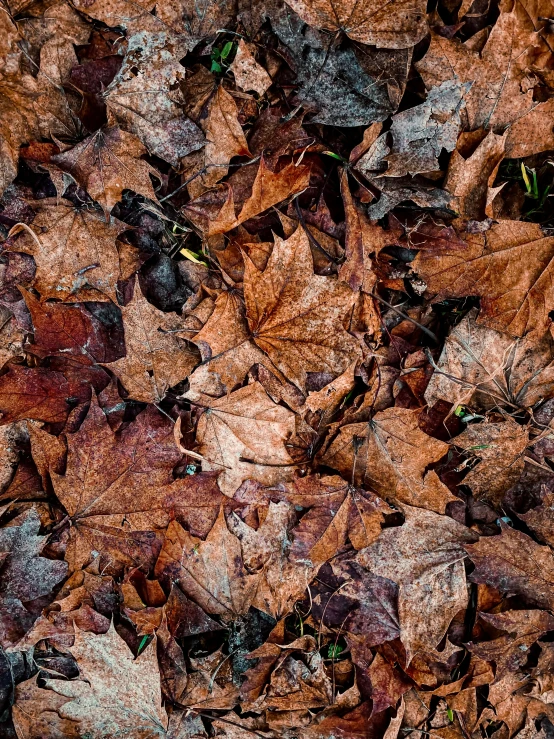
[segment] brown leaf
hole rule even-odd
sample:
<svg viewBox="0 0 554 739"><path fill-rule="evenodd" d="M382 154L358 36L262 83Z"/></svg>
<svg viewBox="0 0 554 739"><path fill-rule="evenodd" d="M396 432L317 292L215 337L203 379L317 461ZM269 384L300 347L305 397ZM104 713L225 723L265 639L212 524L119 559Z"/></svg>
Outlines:
<svg viewBox="0 0 554 739"><path fill-rule="evenodd" d="M206 172L202 177L202 183L205 188L212 187L228 173L228 165L231 159L236 156L251 156L243 130L237 118L238 110L233 98L221 84L217 89L211 101L207 118L203 126L207 141L204 151L204 165Z"/></svg>
<svg viewBox="0 0 554 739"><path fill-rule="evenodd" d="M472 581L493 586L503 593L519 595L527 603L540 608L552 609L554 601L552 586L554 579L554 556L549 547L537 544L527 535L502 524L502 533L496 536L483 537L476 543L465 546L469 556L476 567L471 576Z"/></svg>
<svg viewBox="0 0 554 739"><path fill-rule="evenodd" d="M215 362L206 364L206 371L218 372L221 365L226 375L224 385L228 391L241 380L263 351L270 361L262 359L262 363L277 374L281 373L304 392L307 372L328 372L334 375L340 375L359 354L357 343L340 324L354 297L347 286L330 278L313 275L313 265L307 235L299 227L287 241L277 238L265 270L260 271L249 258L245 257L244 291L247 325L240 316L240 305L235 297L218 298L214 313L194 340L202 350L205 360L215 355ZM202 348L204 343L210 348L211 354ZM194 375L190 381L194 387Z"/></svg>
<svg viewBox="0 0 554 739"><path fill-rule="evenodd" d="M433 33L430 47L423 59L416 63L416 68L421 74L427 89L455 77L465 83L471 83L471 88L466 97L467 131L482 127L500 131L529 112L534 105L532 90L522 90L527 54L531 54L534 45L542 43L524 17L525 12L519 3L514 3L512 12L502 12L487 39L482 51L473 50L456 39L449 39Z"/></svg>
<svg viewBox="0 0 554 739"><path fill-rule="evenodd" d="M481 297L480 322L491 328L509 333L513 336L521 336L537 328L545 328L548 322L548 312L554 308L554 303L549 299L554 237L544 237L539 226L533 223L510 221L500 221L484 234L463 235L469 246L466 252L455 251L446 252L437 257L421 252L413 262L413 269L424 279L428 290L436 300L472 295Z"/></svg>
<svg viewBox="0 0 554 739"><path fill-rule="evenodd" d="M31 315L34 331L34 343L31 347L32 352L44 356L58 355L68 356L85 365L90 365L100 362L112 362L122 355L122 333L118 324L118 313L116 308L110 304L105 312L103 310L92 312L90 308L96 309L99 305L88 303L88 308L83 304L68 304L41 302L29 292L20 288Z"/></svg>
<svg viewBox="0 0 554 739"><path fill-rule="evenodd" d="M449 449L445 443L426 435L418 428L418 412L406 409L392 408L377 413L369 423L356 423L341 427L338 435L320 458L323 463L335 469L358 486L370 487L384 498L444 513L446 504L456 499L441 482L434 471L427 471L429 465L441 459Z"/></svg>
<svg viewBox="0 0 554 739"><path fill-rule="evenodd" d="M405 648L408 664L416 651L434 649L443 637L456 613L465 608L467 601L467 590L463 560L465 556L463 545L476 539L473 532L448 517L418 508L402 505L406 523L399 527L385 529L375 543L358 553L356 560L372 573L396 582L399 587L398 607L400 620L400 637Z"/></svg>
<svg viewBox="0 0 554 739"><path fill-rule="evenodd" d="M278 619L282 618L291 612L295 602L301 598L305 591L313 570L311 563L294 561L290 544L290 531L294 522L292 507L285 502L275 503L270 502L263 524L256 531L247 525L236 515L231 516L228 523L229 528L240 540L244 562L249 572L259 573L260 579L253 605L259 609Z"/></svg>
<svg viewBox="0 0 554 739"><path fill-rule="evenodd" d="M71 681L52 679L45 680L44 687L39 687L35 678L25 682L18 687L13 712L18 735L24 739L30 739L40 734L54 738L65 736L99 736L120 733L138 739L145 739L166 730L168 719L161 701L160 679L154 642L135 658L112 624L107 634L97 635L76 629L74 646L70 650L79 665L80 679Z"/></svg>
<svg viewBox="0 0 554 739"><path fill-rule="evenodd" d="M109 112L113 114L126 130L138 137L150 152L177 167L180 159L204 146L204 138L199 128L188 118L183 116L180 106L184 101L180 86L185 79L185 69L178 62L189 50L186 41L170 31L160 32L159 22L151 20L152 16L146 14L141 21L141 31L131 37L126 57L120 70L103 95ZM137 17L142 9L129 5L121 17ZM106 3L108 11L113 9Z"/></svg>
<svg viewBox="0 0 554 739"><path fill-rule="evenodd" d="M522 519L531 530L534 533L544 542L550 546L554 546L554 493L545 490L543 499L540 505L530 510L524 514L518 514L518 517Z"/></svg>
<svg viewBox="0 0 554 739"><path fill-rule="evenodd" d="M197 435L199 450L203 457L202 469L221 471L218 480L219 488L230 498L245 479L258 480L266 485L289 478L293 471L292 460L284 444L294 432L294 414L282 406L276 405L265 392L261 384L256 382L240 389L219 400L212 401L198 422Z"/></svg>
<svg viewBox="0 0 554 739"><path fill-rule="evenodd" d="M465 156L456 149L452 154L449 163L445 187L453 196L452 207L462 218L481 220L487 215L492 215L489 210L497 190L492 187L497 175L498 167L504 157L506 141L506 137L494 134L491 130L483 139L469 157Z"/></svg>
<svg viewBox="0 0 554 739"><path fill-rule="evenodd" d="M108 559L106 565L117 569L124 565L153 563L161 545L161 531L175 515L204 535L215 519L221 498L211 478L173 480L172 471L180 456L174 444L171 425L151 407L138 416L137 420L119 434L114 434L97 402L93 402L85 419L78 431L67 435L68 453L65 475L50 471L55 494L69 515L72 523L66 557L73 569L79 569L100 553Z"/></svg>
<svg viewBox="0 0 554 739"><path fill-rule="evenodd" d="M110 223L105 223L103 219L86 208L75 208L69 201L41 200L41 207L33 223L35 238L24 232L11 249L30 254L35 259L37 270L33 286L41 294L42 300L53 298L65 300L103 300L105 295L116 302L116 284L120 276L118 251L116 245L116 239L127 226L114 218Z"/></svg>
<svg viewBox="0 0 554 739"><path fill-rule="evenodd" d="M447 338L443 349L425 393L425 399L431 405L442 399L455 405L468 404L478 409L488 410L498 406L510 409L517 407L530 407L551 394L554 380L554 366L552 362L553 342L550 332L534 331L521 339L516 339L477 323L477 309L472 309L452 330Z"/></svg>
<svg viewBox="0 0 554 739"><path fill-rule="evenodd" d="M156 576L178 583L185 594L197 603L206 613L218 615L227 620L247 612L255 597L259 579L258 575L250 575L244 567L239 540L228 530L222 509L214 525L204 542L185 531L177 522L171 522L168 527L165 540L156 565Z"/></svg>
<svg viewBox="0 0 554 739"><path fill-rule="evenodd" d="M107 218L116 203L120 200L124 189L128 189L155 201L156 197L150 178L150 174L157 175L156 170L140 157L147 153L146 149L136 137L121 130L115 125L98 131L72 148L50 159L63 170L70 173L92 198L100 203Z"/></svg>
<svg viewBox="0 0 554 739"><path fill-rule="evenodd" d="M524 467L524 452L529 443L529 435L526 428L509 418L502 422L471 425L452 441L456 446L463 449L479 461L463 479L463 484L470 487L474 496L489 503L495 507L499 507L507 490L518 481Z"/></svg>
<svg viewBox="0 0 554 739"><path fill-rule="evenodd" d="M488 662L494 662L496 666L495 679L499 680L507 672L513 673L527 662L529 656L527 653L531 646L546 632L554 629L554 619L548 612L537 610L519 610L494 614L480 613L479 617L487 624L506 634L487 642L475 643L470 643L468 647L472 653L481 659Z"/></svg>
<svg viewBox="0 0 554 739"><path fill-rule="evenodd" d="M234 75L237 87L245 91L255 91L261 97L271 85L272 81L270 77L263 67L256 62L250 46L248 46L242 38L239 42L235 58L229 69Z"/></svg>
<svg viewBox="0 0 554 739"><path fill-rule="evenodd" d="M312 26L334 32L343 32L355 41L383 48L400 49L412 46L424 36L427 31L425 15L425 6L417 0L402 0L392 8L381 0L370 7L362 6L351 0L336 8L330 0L290 0L289 5L307 23Z"/></svg>
<svg viewBox="0 0 554 739"><path fill-rule="evenodd" d="M267 167L262 156L250 195L243 204L237 216L236 212L233 187L228 184L226 193L221 193L223 197L218 198L219 208L213 213L213 193L209 192L190 202L183 208L183 212L196 225L209 236L225 233L293 195L297 195L309 186L310 174L310 166L289 164L276 173Z"/></svg>
<svg viewBox="0 0 554 739"><path fill-rule="evenodd" d="M123 323L125 332L126 356L110 363L109 368L117 375L133 399L145 402L157 402L163 398L168 388L185 379L200 359L194 349L174 334L174 321L168 316L148 302L142 294L138 281L136 279L132 301L122 308Z"/></svg>

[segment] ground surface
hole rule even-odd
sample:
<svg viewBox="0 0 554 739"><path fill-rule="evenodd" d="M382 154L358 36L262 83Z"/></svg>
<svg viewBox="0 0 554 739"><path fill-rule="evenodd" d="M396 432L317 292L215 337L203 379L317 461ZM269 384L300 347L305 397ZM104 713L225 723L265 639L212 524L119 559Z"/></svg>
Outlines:
<svg viewBox="0 0 554 739"><path fill-rule="evenodd" d="M420 739L553 739L554 725L554 345L551 322L554 307L554 7L551 0L370 0L268 0L138 0L8 0L0 15L0 734L9 739L147 739L151 738Z"/></svg>

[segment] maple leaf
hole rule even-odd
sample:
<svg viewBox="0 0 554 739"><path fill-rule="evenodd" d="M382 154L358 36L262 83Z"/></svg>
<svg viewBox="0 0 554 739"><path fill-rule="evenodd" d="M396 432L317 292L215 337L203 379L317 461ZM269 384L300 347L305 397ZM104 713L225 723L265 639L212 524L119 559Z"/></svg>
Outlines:
<svg viewBox="0 0 554 739"><path fill-rule="evenodd" d="M296 98L310 114L311 121L328 125L347 126L367 125L375 120L383 120L392 110L388 82L394 87L396 74L395 63L400 55L406 64L412 50L398 52L385 50L381 52L384 58L378 59L366 54L361 47L330 44L328 34L311 28L284 2L272 2L269 14L272 28L281 42L280 53L296 75L296 82L299 87Z"/></svg>
<svg viewBox="0 0 554 739"><path fill-rule="evenodd" d="M235 211L234 191L232 185L227 185L226 196L223 190L216 202L219 208L213 213L213 192L211 191L188 203L183 209L183 213L208 236L213 236L227 232L289 197L305 190L309 186L310 166L289 164L276 173L267 167L262 157L250 194L237 215Z"/></svg>
<svg viewBox="0 0 554 739"><path fill-rule="evenodd" d="M132 301L121 309L125 334L126 356L110 363L109 368L117 375L132 398L145 402L157 402L163 398L168 388L186 378L199 361L197 353L174 334L174 321L146 300L136 279Z"/></svg>
<svg viewBox="0 0 554 739"><path fill-rule="evenodd" d="M443 637L456 613L465 608L467 601L467 590L463 560L465 556L463 545L475 540L476 536L468 529L450 518L425 510L403 505L402 510L405 516L405 523L399 527L385 529L374 543L357 554L356 560L372 573L396 582L399 587L398 607L400 622L400 637L406 650L408 664L417 651L435 648ZM420 618L422 613L426 614L424 619Z"/></svg>
<svg viewBox="0 0 554 739"><path fill-rule="evenodd" d="M369 648L400 637L400 627L397 608L398 586L390 580L367 571L358 562L350 560L343 561L335 560L318 571L317 582L325 584L325 588L313 598L313 617L324 627L340 628L349 634L363 635L365 646Z"/></svg>
<svg viewBox="0 0 554 739"><path fill-rule="evenodd" d="M386 499L421 507L443 513L448 502L456 499L441 482L434 471L427 471L428 466L442 458L448 452L448 445L427 435L418 428L418 411L398 408L391 408L377 413L370 422L349 424L341 427L338 435L321 456L321 461L339 472L358 486L370 487Z"/></svg>
<svg viewBox="0 0 554 739"><path fill-rule="evenodd" d="M294 522L292 507L285 502L275 503L270 502L264 523L256 530L244 523L236 514L231 516L228 525L230 529L240 540L244 563L250 573L259 573L259 583L252 605L278 619L283 617L292 611L295 602L301 598L305 591L313 569L310 564L294 562L290 555L290 531Z"/></svg>
<svg viewBox="0 0 554 739"><path fill-rule="evenodd" d="M49 469L55 494L71 519L70 536L65 558L75 570L89 563L93 552L101 553L114 568L134 563L153 563L161 545L161 531L174 515L205 535L215 519L222 498L212 476L172 480L172 471L180 456L173 439L173 430L163 417L151 407L139 415L136 421L117 435L112 431L103 412L94 399L87 415L78 431L66 435L68 451L65 475ZM48 435L41 435L41 442L48 448Z"/></svg>
<svg viewBox="0 0 554 739"><path fill-rule="evenodd" d="M128 189L155 201L156 197L149 175L159 176L156 170L141 157L148 152L136 137L121 130L115 125L103 130L99 130L72 148L51 158L52 162L71 175L102 207L108 217L113 207L120 199L124 189Z"/></svg>
<svg viewBox="0 0 554 739"><path fill-rule="evenodd" d="M33 285L43 299L54 298L65 300L96 300L104 298L98 291L116 302L116 284L120 277L119 256L115 241L126 226L113 218L111 223L106 223L89 209L76 207L68 201L41 200L41 207L33 223L35 238L25 231L11 248L32 255L38 267Z"/></svg>
<svg viewBox="0 0 554 739"><path fill-rule="evenodd" d="M438 158L443 148L450 152L455 148L458 132L461 125L460 112L463 108L465 96L471 85L449 80L431 89L424 103L393 115L390 131L392 138L391 148L386 145L387 133L383 134L371 145L381 152L388 165L387 169L380 176L398 177L436 171L439 167ZM370 167L378 169L382 164L371 149L356 165L366 175Z"/></svg>
<svg viewBox="0 0 554 739"><path fill-rule="evenodd" d="M301 390L305 388L306 373L322 371L340 375L358 355L359 351L356 340L344 330L341 322L355 297L347 286L331 278L313 275L313 264L307 234L299 227L287 241L277 238L265 269L261 272L249 258L245 256L244 292L246 323L238 299L225 294L217 299L214 312L201 331L193 339L202 351L205 363L201 370L201 378L205 378L205 373L218 373L226 390L231 390L244 376L253 363L260 362L277 375L283 374ZM194 374L191 378L191 387L196 387Z"/></svg>
<svg viewBox="0 0 554 739"><path fill-rule="evenodd" d="M204 187L208 188L213 186L227 174L229 161L236 156L251 156L244 133L237 119L238 111L236 104L232 96L220 84L211 100L208 114L203 126L206 137L206 145L204 151L204 165L206 172L201 179Z"/></svg>
<svg viewBox="0 0 554 739"><path fill-rule="evenodd" d="M493 586L504 593L517 594L526 602L537 607L551 610L553 606L552 584L554 580L554 555L549 547L539 545L524 533L513 529L501 522L502 533L496 536L482 537L477 543L465 545L471 561L475 564L475 569L471 576L472 581Z"/></svg>
<svg viewBox="0 0 554 739"><path fill-rule="evenodd" d="M518 517L522 519L531 530L534 533L543 541L551 546L554 546L554 519L552 513L554 509L554 494L546 490L540 505L530 510L524 514L518 514Z"/></svg>
<svg viewBox="0 0 554 739"><path fill-rule="evenodd" d="M529 443L528 431L509 418L501 423L484 423L470 426L461 434L454 439L453 443L480 460L463 479L463 484L469 486L477 499L484 500L494 506L499 506L506 491L518 481L524 467L524 452Z"/></svg>
<svg viewBox="0 0 554 739"><path fill-rule="evenodd" d="M80 679L69 681L48 678L40 688L35 678L18 685L13 713L18 735L29 739L39 733L50 737L75 736L105 737L122 733L133 739L144 739L156 735L165 735L168 719L161 700L160 679L154 641L136 658L112 625L106 634L97 635L75 629L75 644L69 649L79 666Z"/></svg>
<svg viewBox="0 0 554 739"><path fill-rule="evenodd" d="M281 479L288 479L294 470L293 462L284 444L294 432L294 414L287 409L274 403L266 393L260 383L256 382L238 390L219 400L211 401L207 409L200 418L197 429L197 440L204 470L219 470L218 484L224 494L231 498L244 479L254 479L269 485Z"/></svg>
<svg viewBox="0 0 554 739"><path fill-rule="evenodd" d="M446 298L472 295L481 297L480 322L491 328L509 333L513 336L521 336L536 328L545 328L548 323L548 313L554 306L550 298L550 284L554 252L554 237L544 237L538 224L515 221L498 221L484 234L464 234L468 247L467 251L443 252L438 258L421 252L413 262L413 268L425 281L428 291L435 296L433 300L442 300Z"/></svg>
<svg viewBox="0 0 554 739"><path fill-rule="evenodd" d="M428 88L443 82L454 76L463 82L472 82L472 87L466 97L467 130L474 130L481 127L502 130L529 112L534 106L532 90L521 89L528 54L532 53L534 43L541 43L531 26L523 22L519 10L520 3L515 3L512 12L502 12L481 51L477 51L455 39L448 39L436 34L432 35L430 48L422 59L415 65Z"/></svg>
<svg viewBox="0 0 554 739"><path fill-rule="evenodd" d="M454 404L470 404L478 409L530 407L551 394L554 380L554 366L552 362L552 338L550 332L535 331L520 339L513 338L476 322L477 310L473 308L450 332L425 393L425 399L431 405L442 399Z"/></svg>
<svg viewBox="0 0 554 739"><path fill-rule="evenodd" d="M425 5L417 0L402 0L391 8L387 2L380 0L369 7L361 6L353 0L348 0L338 8L329 0L286 0L291 8L309 25L335 32L343 32L355 41L380 47L399 49L412 46L424 36L427 31L427 25L425 15Z"/></svg>
<svg viewBox="0 0 554 739"><path fill-rule="evenodd" d="M199 605L206 613L218 615L227 620L247 612L254 599L258 585L259 575L250 575L244 566L240 543L237 537L228 530L222 508L216 521L205 542L192 535L175 522L169 524L163 546L160 552L155 569L156 576L168 582L177 582L186 595Z"/></svg>
<svg viewBox="0 0 554 739"><path fill-rule="evenodd" d="M48 559L40 555L48 537L38 535L41 524L36 508L32 508L14 525L0 530L0 611L1 615L0 640L3 646L10 646L17 642L32 625L37 614L33 615L32 602L49 594L65 579L67 572L67 563ZM26 605L31 605L31 610L26 609Z"/></svg>
<svg viewBox="0 0 554 739"><path fill-rule="evenodd" d="M204 137L195 123L183 115L180 106L184 102L180 86L185 77L185 70L177 60L185 56L188 50L187 42L166 30L160 30L160 24L148 15L143 28L130 36L127 42L127 52L120 70L103 95L108 111L114 115L130 133L135 134L151 153L177 167L180 158L204 146Z"/></svg>
<svg viewBox="0 0 554 739"><path fill-rule="evenodd" d="M229 71L233 72L237 86L244 91L256 91L261 97L271 85L272 81L270 77L263 67L257 63L252 52L252 47L247 45L243 39L240 39L235 57Z"/></svg>
<svg viewBox="0 0 554 739"><path fill-rule="evenodd" d="M30 349L39 356L68 355L85 365L91 365L97 362L113 362L121 356L122 333L118 324L117 310L110 303L106 309L95 310L100 304L88 303L88 308L83 304L68 304L41 302L31 293L20 288L32 318L35 340Z"/></svg>
<svg viewBox="0 0 554 739"><path fill-rule="evenodd" d="M444 186L453 196L451 206L462 218L482 220L486 215L493 215L492 204L497 193L503 186L493 187L500 163L505 156L506 136L495 135L491 130L477 146L470 156L464 156L456 149L450 158L447 176Z"/></svg>
<svg viewBox="0 0 554 739"><path fill-rule="evenodd" d="M483 622L506 634L490 641L479 643L470 643L468 647L472 653L485 661L494 662L496 666L495 678L497 682L506 672L514 672L527 661L528 657L526 653L529 649L546 631L550 631L554 626L554 619L548 612L537 610L522 610L520 611L509 611L497 614L480 613L479 617Z"/></svg>

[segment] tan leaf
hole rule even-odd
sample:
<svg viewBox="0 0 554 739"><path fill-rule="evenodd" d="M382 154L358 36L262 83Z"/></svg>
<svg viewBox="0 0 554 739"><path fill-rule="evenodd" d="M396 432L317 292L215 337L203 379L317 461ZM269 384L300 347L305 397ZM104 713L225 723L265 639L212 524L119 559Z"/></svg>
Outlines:
<svg viewBox="0 0 554 739"><path fill-rule="evenodd" d="M401 0L392 6L384 0L380 0L370 5L361 4L353 0L348 0L337 7L331 0L289 0L288 4L309 25L335 32L343 32L355 41L383 48L400 49L412 46L428 32L425 15L426 5L418 0Z"/></svg>
<svg viewBox="0 0 554 739"><path fill-rule="evenodd" d="M221 399L213 401L199 420L197 431L198 450L204 458L202 469L220 471L218 483L223 493L230 498L245 479L255 479L266 485L290 478L294 468L285 444L294 431L294 414L282 406L277 405L268 397L260 383L256 382L240 389Z"/></svg>
<svg viewBox="0 0 554 739"><path fill-rule="evenodd" d="M271 78L262 66L257 63L250 48L242 38L239 42L235 58L230 67L230 71L234 74L237 87L245 91L255 91L259 96L263 95L272 83Z"/></svg>
<svg viewBox="0 0 554 739"><path fill-rule="evenodd" d="M373 573L396 582L399 587L399 610L401 633L400 637L406 650L408 663L418 650L434 649L440 642L457 612L465 608L467 603L467 590L463 560L465 556L463 544L474 541L476 537L470 530L448 517L418 508L402 505L406 521L402 526L385 529L375 543L358 553L357 558L361 565Z"/></svg>
<svg viewBox="0 0 554 739"><path fill-rule="evenodd" d="M461 434L453 439L453 444L463 449L479 461L463 479L463 484L470 487L475 497L485 501L496 507L500 506L504 495L510 487L518 481L524 466L524 453L529 441L529 435L526 428L507 418L503 423L484 423L471 425Z"/></svg>
<svg viewBox="0 0 554 739"><path fill-rule="evenodd" d="M79 668L79 679L71 680L47 679L40 688L34 678L18 685L13 713L18 736L27 739L40 735L52 737L76 736L105 737L123 734L131 739L145 739L165 732L168 721L167 714L162 706L160 681L154 640L136 659L112 624L106 634L97 635L76 629L74 646L70 650Z"/></svg>
<svg viewBox="0 0 554 739"><path fill-rule="evenodd" d="M234 514L229 519L229 528L240 539L244 562L249 571L259 573L260 579L253 605L277 619L283 618L291 612L296 601L303 597L314 569L309 563L293 561L290 557L290 531L294 522L294 516L291 506L285 502L275 503L270 502L264 522L256 531Z"/></svg>
<svg viewBox="0 0 554 739"><path fill-rule="evenodd" d="M505 333L501 333L476 322L477 310L473 308L449 334L426 391L425 399L431 405L442 399L455 405L468 404L479 410L488 410L498 406L510 409L517 407L530 407L551 394L554 384L553 340L550 332L535 331L520 339L513 339Z"/></svg>
<svg viewBox="0 0 554 739"><path fill-rule="evenodd" d="M171 522L167 530L165 540L156 565L156 575L178 583L187 596L193 600L208 614L220 615L225 619L231 619L248 611L255 597L259 579L258 575L250 575L244 567L240 543L237 537L228 530L222 508L218 517L205 541L198 539L185 530L176 522Z"/></svg>
<svg viewBox="0 0 554 739"><path fill-rule="evenodd" d="M155 201L156 197L150 178L150 174L157 175L156 170L140 157L148 152L136 137L120 130L116 125L97 132L72 148L52 158L53 162L63 170L70 173L92 198L100 203L107 217L114 206L120 199L124 189L128 189Z"/></svg>
<svg viewBox="0 0 554 739"><path fill-rule="evenodd" d="M107 224L101 216L86 208L77 208L68 201L47 200L41 200L41 207L32 225L36 238L24 231L11 249L32 255L37 265L37 271L34 286L43 299L51 298L79 300L97 300L103 296L116 300L116 284L120 276L119 257L115 240L127 226L114 218Z"/></svg>
<svg viewBox="0 0 554 739"><path fill-rule="evenodd" d="M444 513L447 503L456 499L439 479L434 471L426 471L429 465L441 459L448 451L448 445L425 434L418 428L418 412L398 407L378 412L370 422L350 424L342 427L338 435L321 457L321 462L337 470L347 479L351 479L354 485L372 488L385 499Z"/></svg>
<svg viewBox="0 0 554 739"><path fill-rule="evenodd" d="M205 187L212 187L227 174L229 161L236 156L251 156L242 128L237 118L238 110L233 97L220 85L212 98L208 115L204 128L207 142L204 151L206 174L201 178Z"/></svg>
<svg viewBox="0 0 554 739"><path fill-rule="evenodd" d="M245 255L244 293L246 321L239 298L225 294L218 297L214 313L193 340L201 350L205 364L191 376L191 388L211 386L205 380L206 373L216 374L220 379L224 390L228 391L241 381L253 363L260 362L280 378L285 377L304 392L306 372L327 372L339 376L359 355L358 342L344 330L341 322L352 303L354 296L348 286L331 278L314 275L312 259L307 236L300 227L287 241L277 237L265 270L261 271Z"/></svg>
<svg viewBox="0 0 554 739"><path fill-rule="evenodd" d="M514 3L512 12L502 12L490 33L482 51L476 51L456 40L433 34L430 47L423 58L415 64L428 89L450 79L454 76L463 83L470 82L472 86L466 97L466 130L472 131L481 127L501 131L530 111L534 106L532 90L522 91L522 81L526 73L525 67L536 46L543 43L522 10L520 3Z"/></svg>
<svg viewBox="0 0 554 739"><path fill-rule="evenodd" d="M425 281L428 291L439 299L472 295L481 297L480 322L491 328L509 333L513 336L521 336L537 328L545 328L548 324L548 312L554 308L551 285L553 278L554 237L544 237L539 224L517 221L498 221L484 234L462 234L468 245L468 249L464 251L455 250L443 252L438 258L421 251L413 262L413 268Z"/></svg>
<svg viewBox="0 0 554 739"><path fill-rule="evenodd" d="M120 379L132 398L145 402L157 402L163 398L168 388L184 380L199 361L199 357L191 347L172 333L173 325L167 315L149 303L142 294L137 280L135 284L133 298L130 303L122 308L123 321L125 332L126 356L107 365Z"/></svg>

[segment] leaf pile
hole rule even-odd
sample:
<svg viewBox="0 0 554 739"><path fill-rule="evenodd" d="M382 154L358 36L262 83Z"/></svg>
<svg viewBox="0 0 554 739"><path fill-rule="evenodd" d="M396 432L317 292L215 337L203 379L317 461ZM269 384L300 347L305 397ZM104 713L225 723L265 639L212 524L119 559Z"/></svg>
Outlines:
<svg viewBox="0 0 554 739"><path fill-rule="evenodd" d="M0 735L9 739L249 739L549 739L554 730L554 2L524 0L343 0L2 0L0 27Z"/></svg>

